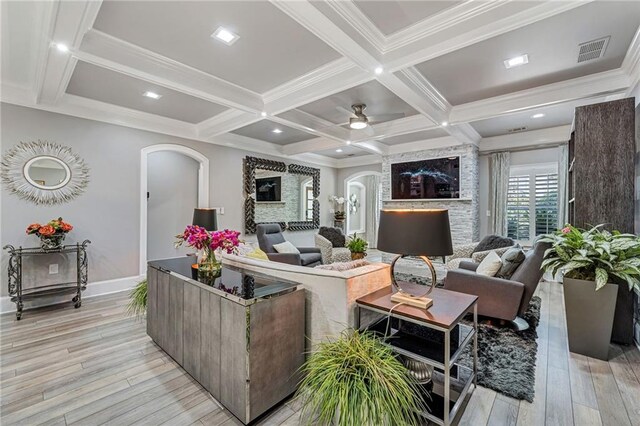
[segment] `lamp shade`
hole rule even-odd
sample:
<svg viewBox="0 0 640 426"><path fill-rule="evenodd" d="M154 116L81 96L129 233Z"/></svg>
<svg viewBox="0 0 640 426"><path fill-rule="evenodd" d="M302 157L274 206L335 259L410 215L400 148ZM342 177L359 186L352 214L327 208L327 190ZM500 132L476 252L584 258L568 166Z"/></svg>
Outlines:
<svg viewBox="0 0 640 426"><path fill-rule="evenodd" d="M389 209L380 211L380 216L377 248L382 251L396 254L414 256L440 256L451 255L453 252L450 229L448 210L444 209L422 209L418 210Z"/></svg>
<svg viewBox="0 0 640 426"><path fill-rule="evenodd" d="M192 225L196 225L201 227L209 231L217 231L217 213L215 209L209 208L195 208L193 216Z"/></svg>

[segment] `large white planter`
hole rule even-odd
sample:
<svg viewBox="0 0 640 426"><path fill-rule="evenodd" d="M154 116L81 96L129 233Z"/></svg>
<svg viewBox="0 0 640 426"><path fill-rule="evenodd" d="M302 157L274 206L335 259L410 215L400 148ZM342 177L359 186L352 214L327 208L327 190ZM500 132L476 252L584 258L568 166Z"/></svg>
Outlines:
<svg viewBox="0 0 640 426"><path fill-rule="evenodd" d="M599 290L595 290L596 284L592 281L580 280L564 277L563 282L564 296L569 346L570 351L576 353L603 360L608 360L609 345L611 338L618 288L616 284L607 284Z"/></svg>

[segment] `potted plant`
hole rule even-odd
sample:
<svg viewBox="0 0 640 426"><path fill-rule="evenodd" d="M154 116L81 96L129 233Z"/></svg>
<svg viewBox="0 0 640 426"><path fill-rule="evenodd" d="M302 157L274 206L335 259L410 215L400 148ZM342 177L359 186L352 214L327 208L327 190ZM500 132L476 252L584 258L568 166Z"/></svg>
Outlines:
<svg viewBox="0 0 640 426"><path fill-rule="evenodd" d="M302 419L309 424L363 425L413 425L421 423L420 413L426 410L419 386L389 347L385 345L372 333L347 330L337 340L320 343L302 367L303 378L298 389L296 397L302 402Z"/></svg>
<svg viewBox="0 0 640 426"><path fill-rule="evenodd" d="M605 360L608 359L608 352L616 304L617 292L640 288L640 238L631 234L622 234L616 231L610 232L599 225L589 230L582 230L568 225L562 230L543 236L540 241L549 243L553 246L545 252L545 258L541 267L555 276L558 271L564 273L563 286L569 343L570 351Z"/></svg>
<svg viewBox="0 0 640 426"><path fill-rule="evenodd" d="M126 309L129 315L134 315L137 317L141 317L146 313L147 299L147 281L148 280L144 279L137 284L131 291L129 295L130 299Z"/></svg>
<svg viewBox="0 0 640 426"><path fill-rule="evenodd" d="M334 205L334 220L340 222L345 221L345 213L344 208L345 198L333 195L328 198L332 201Z"/></svg>
<svg viewBox="0 0 640 426"><path fill-rule="evenodd" d="M359 237L354 232L352 239L351 237L345 246L350 250L352 260L362 259L366 256L366 252L368 244L365 240Z"/></svg>
<svg viewBox="0 0 640 426"><path fill-rule="evenodd" d="M29 225L26 230L27 235L37 234L39 236L41 243L41 247L45 250L56 250L62 248L64 239L65 239L67 233L73 229L72 225L63 221L62 216L57 219L54 219L43 225L36 223Z"/></svg>

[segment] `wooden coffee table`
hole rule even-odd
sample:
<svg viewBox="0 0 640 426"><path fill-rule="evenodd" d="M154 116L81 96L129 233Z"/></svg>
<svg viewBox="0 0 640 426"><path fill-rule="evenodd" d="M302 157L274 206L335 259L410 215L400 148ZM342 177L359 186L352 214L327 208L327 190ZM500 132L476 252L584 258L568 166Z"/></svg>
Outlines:
<svg viewBox="0 0 640 426"><path fill-rule="evenodd" d="M477 385L477 303L478 297L439 288L435 288L429 297L433 299L433 304L428 310L400 304L391 301L392 289L390 285L356 300L356 327L363 330L375 331L384 336L384 342L399 354L433 366L436 370L433 376L434 388L431 394L432 400L429 404L431 412L422 413L425 418L438 424L449 426L459 412L466 397ZM425 338L412 333L403 332L401 324L405 321L426 328L430 335L436 335L435 339ZM472 370L459 364L459 357L472 342L473 366ZM424 293L425 287L409 283L401 283L402 288L415 294ZM361 325L366 310L383 317L367 324ZM461 321L468 313L473 313L473 326L469 326ZM399 324L397 329L390 327L388 318L396 318Z"/></svg>

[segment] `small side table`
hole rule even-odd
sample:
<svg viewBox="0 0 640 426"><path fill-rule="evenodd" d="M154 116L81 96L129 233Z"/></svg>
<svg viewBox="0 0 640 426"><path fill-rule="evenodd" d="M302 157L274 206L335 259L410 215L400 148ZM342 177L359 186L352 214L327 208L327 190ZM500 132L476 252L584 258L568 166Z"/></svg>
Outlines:
<svg viewBox="0 0 640 426"><path fill-rule="evenodd" d="M2 248L7 250L10 256L8 264L8 290L11 301L16 303L16 315L17 321L21 319L24 301L35 299L39 297L49 296L63 294L75 294L72 300L76 309L82 305L81 292L86 289L88 278L88 261L86 251L86 246L92 242L88 240L84 240L83 242L72 245L65 245L58 249L46 250L39 247L35 248L24 248L22 247L16 248L10 244ZM55 284L27 289L23 289L22 276L22 271L23 257L30 256L39 256L60 253L76 253L76 281Z"/></svg>
<svg viewBox="0 0 640 426"><path fill-rule="evenodd" d="M399 354L430 365L443 373L433 375L434 385L438 384L431 393L432 401L430 405L431 412L422 413L425 418L440 425L449 426L458 413L463 404L465 398L477 385L477 334L478 330L477 311L477 296L469 295L439 288L435 288L429 297L433 299L433 305L427 310L405 305L398 305L390 300L393 289L389 286L367 295L356 300L356 327L377 332L384 336L389 322L394 317L400 324L404 321L429 329L430 333L443 335L443 339L426 340L414 334L403 332L400 325L397 330L389 326L390 334L383 341ZM473 369L468 368L459 364L458 359L467 346L472 343ZM362 311L371 311L385 316L380 319L361 327ZM462 323L463 316L473 311L473 326ZM402 287L412 291L416 286L409 283L402 283ZM424 286L417 286L416 292L424 291ZM451 333L460 333L454 337Z"/></svg>

